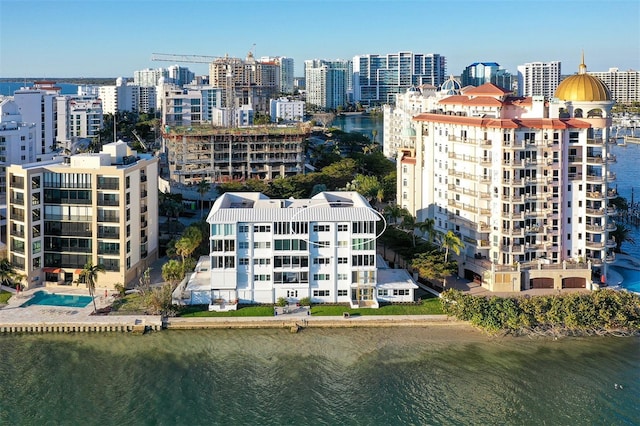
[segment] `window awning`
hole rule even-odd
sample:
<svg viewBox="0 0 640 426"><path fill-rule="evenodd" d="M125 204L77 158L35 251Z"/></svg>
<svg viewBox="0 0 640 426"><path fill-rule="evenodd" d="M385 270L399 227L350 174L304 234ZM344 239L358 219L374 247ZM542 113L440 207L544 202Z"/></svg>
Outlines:
<svg viewBox="0 0 640 426"><path fill-rule="evenodd" d="M47 273L58 273L62 272L62 270L61 268L53 267L46 267L42 269L44 270L43 271Z"/></svg>

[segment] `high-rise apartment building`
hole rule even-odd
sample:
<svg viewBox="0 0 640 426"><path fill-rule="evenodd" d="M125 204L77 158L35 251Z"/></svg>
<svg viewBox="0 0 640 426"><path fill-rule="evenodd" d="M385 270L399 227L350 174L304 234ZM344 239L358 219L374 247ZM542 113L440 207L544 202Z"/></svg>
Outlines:
<svg viewBox="0 0 640 426"><path fill-rule="evenodd" d="M57 107L56 98L60 93L60 87L55 86L55 82L49 81L38 81L30 88L23 88L14 92L13 99L19 107L22 121L36 124L36 140L34 148L38 160L46 160L52 158L52 152L57 145L56 137L57 133Z"/></svg>
<svg viewBox="0 0 640 426"><path fill-rule="evenodd" d="M134 71L134 79L133 83L138 86L143 87L155 87L160 83L160 79L164 78L166 82L169 78L169 70L162 68L158 68L154 69L148 68L147 69Z"/></svg>
<svg viewBox="0 0 640 426"><path fill-rule="evenodd" d="M333 110L347 105L348 99L347 95L351 80L352 62L348 60L325 60L316 59L305 61L305 80L307 96L307 103L322 109L329 110Z"/></svg>
<svg viewBox="0 0 640 426"><path fill-rule="evenodd" d="M550 62L533 62L518 66L518 94L521 96L543 96L547 99L551 99L560 83L561 77L561 63L558 61Z"/></svg>
<svg viewBox="0 0 640 426"><path fill-rule="evenodd" d="M293 94L294 90L294 60L293 58L277 56L278 57L261 57L260 62L265 63L274 62L279 66L280 78L280 89L282 93L287 94Z"/></svg>
<svg viewBox="0 0 640 426"><path fill-rule="evenodd" d="M116 86L99 86L99 98L101 99L104 113L113 115L117 112L126 111L138 112L140 96L139 86L135 85L128 85L125 78L120 77L116 79Z"/></svg>
<svg viewBox="0 0 640 426"><path fill-rule="evenodd" d="M65 148L73 151L73 147L79 139L89 139L98 136L103 124L103 113L101 100L96 98L65 95L56 97L57 107L57 142L59 148Z"/></svg>
<svg viewBox="0 0 640 426"><path fill-rule="evenodd" d="M640 71L629 70L627 71L621 71L617 68L610 68L609 71L603 72L589 72L589 74L602 80L607 86L611 92L612 99L619 103L628 104L636 102L640 102Z"/></svg>
<svg viewBox="0 0 640 426"><path fill-rule="evenodd" d="M616 160L609 149L613 140L610 133L612 100L604 83L586 73L586 66L582 62L579 73L564 80L548 102L544 96L514 97L509 92L490 83L450 96L433 96L428 111L415 116L412 121L414 132L407 133L398 156L398 203L417 216L417 220L434 219L437 231L454 231L465 245L459 260L459 273L493 291L516 291L533 288L593 288L591 275L596 269L606 273L607 264L614 258L615 241L609 235L616 228L611 219L614 210L609 201L617 196L610 166Z"/></svg>
<svg viewBox="0 0 640 426"><path fill-rule="evenodd" d="M395 102L395 96L405 92L409 87L427 84L439 86L445 81L446 69L446 58L438 54L424 54L408 52L401 52L382 55L373 54L356 56L353 59L353 91L354 101L369 106L377 106Z"/></svg>
<svg viewBox="0 0 640 426"><path fill-rule="evenodd" d="M180 86L192 83L196 75L187 68L176 65L172 65L167 68L167 75L170 81L174 84Z"/></svg>
<svg viewBox="0 0 640 426"><path fill-rule="evenodd" d="M36 135L38 131L35 124L31 122L25 122L22 118L18 104L10 98L6 98L0 101L0 204L4 203L6 192L6 168L12 164L22 164L35 162L38 145Z"/></svg>
<svg viewBox="0 0 640 426"><path fill-rule="evenodd" d="M486 83L492 83L507 90L511 90L513 86L512 76L507 70L501 69L499 64L495 62L475 62L465 68L461 75L462 86L480 86Z"/></svg>
<svg viewBox="0 0 640 426"><path fill-rule="evenodd" d="M209 86L187 86L183 88L170 84L165 84L159 87L161 92L159 98L163 124L173 126L189 126L194 124L209 123L214 123L214 111L218 109L222 108L222 95L223 89Z"/></svg>
<svg viewBox="0 0 640 426"><path fill-rule="evenodd" d="M98 277L98 286L112 288L118 283L125 285L135 281L157 257L158 245L158 158L148 154L139 154L129 149L126 143L120 141L104 145L101 152L60 157L50 161L10 166L7 170L7 203L8 255L12 265L23 276L28 288L36 286L68 286L78 280L81 271L87 262L104 265L106 272Z"/></svg>
<svg viewBox="0 0 640 426"><path fill-rule="evenodd" d="M417 287L405 270L378 269L376 251L377 223L381 218L362 196L355 192L323 192L309 199L271 199L260 193L225 193L215 201L207 220L211 227L209 260L205 264L201 264L183 292L189 303L209 303L215 309L235 309L238 303L274 303L281 297L294 303L307 296L315 303L348 303L353 307L378 307L379 301L398 302L413 301L413 292Z"/></svg>

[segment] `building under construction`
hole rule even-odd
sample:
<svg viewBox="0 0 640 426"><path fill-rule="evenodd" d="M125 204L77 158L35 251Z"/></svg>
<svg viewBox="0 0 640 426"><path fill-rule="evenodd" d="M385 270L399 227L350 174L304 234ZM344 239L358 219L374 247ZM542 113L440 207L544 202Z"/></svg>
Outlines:
<svg viewBox="0 0 640 426"><path fill-rule="evenodd" d="M216 128L209 125L187 127L165 127L163 135L171 181L186 185L195 184L203 180L212 183L218 182L241 181L248 179L258 179L269 180L301 173L304 166L304 141L310 136L310 127L302 125L293 127L258 126L238 128Z"/></svg>

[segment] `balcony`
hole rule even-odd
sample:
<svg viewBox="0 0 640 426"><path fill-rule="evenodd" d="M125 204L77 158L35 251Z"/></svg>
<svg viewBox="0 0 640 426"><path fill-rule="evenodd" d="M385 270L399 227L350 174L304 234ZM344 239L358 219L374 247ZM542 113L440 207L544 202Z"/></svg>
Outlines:
<svg viewBox="0 0 640 426"><path fill-rule="evenodd" d="M598 209L589 208L586 208L586 214L589 216L597 217L601 217L604 216L605 212L606 211L602 208Z"/></svg>
<svg viewBox="0 0 640 426"><path fill-rule="evenodd" d="M24 238L25 234L23 230L11 229L10 232L10 236L16 236L14 237Z"/></svg>
<svg viewBox="0 0 640 426"><path fill-rule="evenodd" d="M141 198L146 198L148 194L149 193L145 190L144 190L142 191L141 192Z"/></svg>
<svg viewBox="0 0 640 426"><path fill-rule="evenodd" d="M98 251L98 255L118 255L120 254L120 250L119 249L101 248L99 246Z"/></svg>
<svg viewBox="0 0 640 426"><path fill-rule="evenodd" d="M517 228L503 228L502 230L502 234L514 237L524 237L523 228L519 228L515 227Z"/></svg>
<svg viewBox="0 0 640 426"><path fill-rule="evenodd" d="M616 248L617 245L615 240L613 239L608 239L606 242L606 247L611 249Z"/></svg>
<svg viewBox="0 0 640 426"><path fill-rule="evenodd" d="M98 222L117 223L120 221L119 217L117 216L99 216L97 219Z"/></svg>
<svg viewBox="0 0 640 426"><path fill-rule="evenodd" d="M98 234L98 238L109 239L119 239L120 237L120 233L118 232L111 232L99 231Z"/></svg>
<svg viewBox="0 0 640 426"><path fill-rule="evenodd" d="M145 174L141 174L140 177L140 181L142 182L146 182L147 180L147 176Z"/></svg>
<svg viewBox="0 0 640 426"><path fill-rule="evenodd" d="M24 205L24 200L23 198L19 198L11 197L10 202L12 204L16 205L20 205L20 206Z"/></svg>
<svg viewBox="0 0 640 426"><path fill-rule="evenodd" d="M98 206L119 206L119 200L105 199L99 199L98 202Z"/></svg>
<svg viewBox="0 0 640 426"><path fill-rule="evenodd" d="M604 248L605 246L604 242L586 241L586 248L589 249L596 250L600 250Z"/></svg>

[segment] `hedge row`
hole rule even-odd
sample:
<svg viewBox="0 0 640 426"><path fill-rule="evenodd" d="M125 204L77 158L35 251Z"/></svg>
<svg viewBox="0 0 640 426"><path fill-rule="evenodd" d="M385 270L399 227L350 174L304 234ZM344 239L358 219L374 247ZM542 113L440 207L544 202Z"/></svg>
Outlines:
<svg viewBox="0 0 640 426"><path fill-rule="evenodd" d="M604 289L587 293L575 293L541 296L508 297L510 298L474 296L452 289L443 293L442 297L443 309L446 314L471 323L491 332L504 332L518 334L551 330L565 334L604 334L611 332L629 334L640 334L640 296L627 292Z"/></svg>

